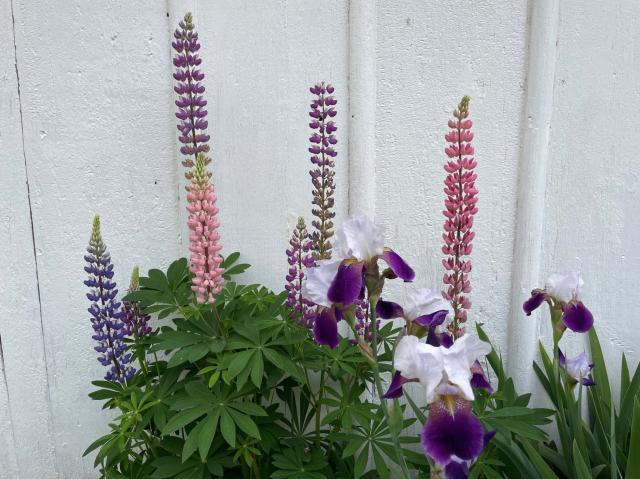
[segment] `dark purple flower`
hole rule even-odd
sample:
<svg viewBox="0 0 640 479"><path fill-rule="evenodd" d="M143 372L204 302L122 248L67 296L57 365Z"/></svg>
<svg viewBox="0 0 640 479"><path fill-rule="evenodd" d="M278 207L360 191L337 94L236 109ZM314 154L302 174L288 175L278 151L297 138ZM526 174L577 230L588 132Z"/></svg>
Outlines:
<svg viewBox="0 0 640 479"><path fill-rule="evenodd" d="M582 333L589 331L593 325L594 320L590 311L586 308L582 302L573 302L565 305L563 312L562 320L567 327L575 332Z"/></svg>
<svg viewBox="0 0 640 479"><path fill-rule="evenodd" d="M398 370L393 375L391 383L388 389L382 398L387 399L395 399L401 397L403 394L403 385L410 382L417 382L417 379L405 379Z"/></svg>
<svg viewBox="0 0 640 479"><path fill-rule="evenodd" d="M338 327L337 323L341 318L340 312L333 308L323 308L317 313L313 327L315 342L320 345L326 345L332 348L336 348L339 343Z"/></svg>
<svg viewBox="0 0 640 479"><path fill-rule="evenodd" d="M592 314L584 305L581 300L580 295L584 283L579 272L574 271L565 273L554 273L548 278L544 289L537 289L532 292L532 296L523 304L523 310L528 316L547 299L552 311L552 320L557 341L561 337L565 329L569 328L575 332L583 333L590 330L594 322ZM558 321L559 316L553 312L562 312L562 322Z"/></svg>
<svg viewBox="0 0 640 479"><path fill-rule="evenodd" d="M180 150L185 157L183 165L188 168L192 168L195 164L196 156L202 152L205 159L205 166L211 161L206 154L209 150L208 142L210 138L205 132L208 124L206 120L207 112L206 108L207 102L204 98L205 87L202 81L205 75L198 69L203 62L198 53L200 46L198 39L198 34L194 29L192 13L187 13L174 33L175 40L172 44L173 48L176 53L173 59L173 63L176 69L173 75L177 83L174 89L179 96L175 103L178 108L176 116L180 121L177 126L180 133L179 140L183 145ZM184 175L191 180L191 171Z"/></svg>
<svg viewBox="0 0 640 479"><path fill-rule="evenodd" d="M523 309L527 316L530 316L532 312L538 308L546 299L546 292L538 290L534 290L530 298L523 303Z"/></svg>
<svg viewBox="0 0 640 479"><path fill-rule="evenodd" d="M443 400L438 400L430 405L428 418L421 435L421 443L427 455L440 465L445 467L455 459L466 461L473 461L478 457L484 446L485 433L479 420L472 414L470 402L463 399L455 399L451 406Z"/></svg>
<svg viewBox="0 0 640 479"><path fill-rule="evenodd" d="M415 277L415 271L406 263L402 257L401 257L391 249L386 248L380 258L387 263L389 267L396 277L400 278L406 282L412 282Z"/></svg>
<svg viewBox="0 0 640 479"><path fill-rule="evenodd" d="M330 239L333 235L334 202L335 180L335 163L333 159L338 155L334 147L338 143L335 134L337 128L332 118L336 116L336 108L337 100L332 96L334 89L332 85L322 82L310 88L310 92L316 96L311 103L311 110L309 114L312 119L309 125L313 132L309 139L311 145L308 150L312 155L310 159L314 167L310 172L313 186L312 214L317 218L312 221L314 231L310 234L313 242L314 255L317 260L330 259L332 246Z"/></svg>
<svg viewBox="0 0 640 479"><path fill-rule="evenodd" d="M362 297L363 289L363 271L364 265L362 262L352 263L342 262L339 267L338 271L329 288L327 296L330 301L335 304L341 304L347 306L353 304L357 299Z"/></svg>
<svg viewBox="0 0 640 479"><path fill-rule="evenodd" d="M122 319L121 304L116 299L117 293L116 284L112 279L114 274L109 253L101 237L99 216L95 215L91 236L85 257L87 264L84 269L90 276L83 283L90 288L87 298L92 302L88 310L91 316L90 320L94 331L92 338L99 343L94 349L100 354L98 360L102 365L109 368L105 380L122 382L132 378L135 373L135 368L126 365L131 362L131 354L126 351L127 348L123 340L126 334L126 329Z"/></svg>
<svg viewBox="0 0 640 479"><path fill-rule="evenodd" d="M122 314L122 320L124 324L124 330L126 335L132 337L141 337L149 333L153 330L148 324L150 319L150 315L142 313L137 303L133 302L123 301ZM139 290L139 271L138 267L134 267L132 274L131 283L129 288L129 292L133 292Z"/></svg>
<svg viewBox="0 0 640 479"><path fill-rule="evenodd" d="M286 302L287 306L292 309L292 313L299 319L299 323L308 327L312 327L315 316L315 306L313 302L303 297L302 288L305 278L304 268L311 268L314 264L314 259L311 252L312 242L309 238L305 223L304 218L300 217L289 242L290 246L286 251L289 268L286 277L286 281L285 288L288 294Z"/></svg>
<svg viewBox="0 0 640 479"><path fill-rule="evenodd" d="M471 382L472 387L480 389L484 389L489 392L493 392L493 388L490 383L486 376L483 368L479 361L475 361L471 368L472 375Z"/></svg>
<svg viewBox="0 0 640 479"><path fill-rule="evenodd" d="M446 479L466 479L469 473L469 469L468 465L466 461L458 462L453 460L448 464L446 465L444 470Z"/></svg>
<svg viewBox="0 0 640 479"><path fill-rule="evenodd" d="M398 304L391 301L387 301L380 299L376 305L376 315L383 319L392 319L402 317L404 316L404 311L402 307Z"/></svg>

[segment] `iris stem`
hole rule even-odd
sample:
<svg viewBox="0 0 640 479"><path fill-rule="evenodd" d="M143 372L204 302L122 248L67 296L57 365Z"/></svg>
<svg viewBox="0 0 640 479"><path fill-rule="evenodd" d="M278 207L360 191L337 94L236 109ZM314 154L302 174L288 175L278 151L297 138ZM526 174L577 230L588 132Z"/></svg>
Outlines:
<svg viewBox="0 0 640 479"><path fill-rule="evenodd" d="M389 413L387 400L383 397L384 393L380 376L380 371L378 363L378 335L377 322L375 308L377 299L369 297L369 311L372 339L372 353L373 359L372 366L374 373L375 384L377 392L385 417L386 422L389 426L397 463L401 468L404 479L410 479L410 473L405 460L403 451L400 444L398 432L392 425L391 418ZM401 410L399 407L395 409Z"/></svg>

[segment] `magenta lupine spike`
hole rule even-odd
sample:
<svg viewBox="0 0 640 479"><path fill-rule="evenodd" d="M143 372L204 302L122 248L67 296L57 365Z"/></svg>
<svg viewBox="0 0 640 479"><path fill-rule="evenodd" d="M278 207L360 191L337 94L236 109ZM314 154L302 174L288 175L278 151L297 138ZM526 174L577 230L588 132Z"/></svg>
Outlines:
<svg viewBox="0 0 640 479"><path fill-rule="evenodd" d="M188 203L187 209L189 213L188 224L191 231L190 238L191 263L190 270L194 275L192 282L192 289L196 294L197 302L214 304L215 300L214 295L220 292L224 283L223 274L224 270L220 267L222 260L220 238L218 231L219 223L216 217L218 210L213 186L209 181L209 176L205 168L204 154L198 153L187 195Z"/></svg>
<svg viewBox="0 0 640 479"><path fill-rule="evenodd" d="M469 97L465 96L453 114L455 119L449 120L448 125L452 130L444 136L449 145L444 149L449 160L444 167L447 174L445 181L445 209L443 213L446 218L443 237L444 241L443 252L448 257L442 261L446 271L443 280L446 286L443 296L450 301L454 311L454 317L449 329L457 338L465 333L463 325L467 320L467 311L472 305L467 295L471 290L469 275L472 268L471 260L467 258L472 252L472 241L476 233L472 231L474 216L477 212L478 191L475 186L477 175L474 171L477 164L474 158L474 149L471 143L474 134L470 131L473 122L468 117Z"/></svg>
<svg viewBox="0 0 640 479"><path fill-rule="evenodd" d="M311 222L314 230L311 234L314 251L314 257L318 260L330 258L332 245L329 239L333 236L334 200L335 183L334 179L335 173L334 169L335 163L333 159L338 155L334 147L338 143L335 134L337 128L333 120L329 120L337 115L334 106L338 103L333 96L334 89L332 85L322 82L310 88L310 92L316 96L312 102L309 114L312 119L309 125L313 132L309 139L311 145L308 150L312 155L310 159L315 166L310 172L314 188L312 204L314 205L312 213L316 218Z"/></svg>
<svg viewBox="0 0 640 479"><path fill-rule="evenodd" d="M192 13L187 13L174 33L175 41L171 44L176 53L173 59L173 63L176 69L173 75L177 83L174 89L179 96L175 103L178 108L176 116L180 121L177 126L180 133L179 140L182 144L180 151L185 157L182 164L188 168L193 168L198 154L204 154L205 166L211 161L206 155L209 151L208 142L210 138L206 133L208 123L206 119L207 113L205 109L207 102L204 98L205 87L203 83L204 73L198 69L202 62L198 54L200 47L198 40L198 34L194 29ZM190 180L192 172L188 171L185 175Z"/></svg>
<svg viewBox="0 0 640 479"><path fill-rule="evenodd" d="M312 242L309 238L304 218L300 216L289 243L290 247L286 251L288 264L289 266L285 288L288 293L286 304L299 319L300 324L311 328L313 325L313 320L315 316L314 303L306 299L302 295L302 285L305 278L304 269L314 266L314 260L312 252Z"/></svg>

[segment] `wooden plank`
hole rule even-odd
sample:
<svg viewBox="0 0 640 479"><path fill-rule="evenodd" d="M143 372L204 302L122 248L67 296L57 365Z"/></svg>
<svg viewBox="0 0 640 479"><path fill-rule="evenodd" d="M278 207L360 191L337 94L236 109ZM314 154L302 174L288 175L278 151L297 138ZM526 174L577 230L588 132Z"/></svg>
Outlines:
<svg viewBox="0 0 640 479"><path fill-rule="evenodd" d="M57 478L51 431L51 417L42 331L35 251L33 242L28 177L23 147L21 102L14 45L14 28L11 2L0 2L0 44L5 46L0 53L0 196L0 267L2 273L0 277L0 388L0 478Z"/></svg>
<svg viewBox="0 0 640 479"><path fill-rule="evenodd" d="M542 244L543 268L549 272L556 270L581 270L585 283L582 293L583 300L593 313L615 394L619 387L620 355L625 352L632 367L640 360L640 333L637 310L638 294L636 286L640 264L640 216L637 211L640 200L640 157L635 150L638 136L637 116L640 109L640 1L622 0L610 3L571 1L561 2L553 114L549 144L549 173L546 186L546 233ZM572 356L585 350L585 335L567 334L563 345Z"/></svg>
<svg viewBox="0 0 640 479"><path fill-rule="evenodd" d="M165 2L138 1L99 3L80 1L46 3L16 0L16 36L24 121L24 135L31 190L35 244L38 256L43 326L55 437L56 461L34 452L30 460L56 463L62 478L96 477L91 458L82 458L82 453L91 442L107 430L109 415L101 410L101 403L89 400L90 381L103 378L105 370L96 360L85 295L83 259L93 213L101 213L104 238L111 251L121 292L126 289L132 265L139 265L143 271L151 267L165 267L179 255L178 238L177 167L174 154L169 21ZM43 431L40 423L30 431L33 449ZM13 414L26 422L37 419L37 414ZM29 479L49 476L34 473L23 476ZM31 401L23 400L24 407L32 408ZM29 298L29 307L38 303Z"/></svg>
<svg viewBox="0 0 640 479"><path fill-rule="evenodd" d="M556 44L559 22L559 0L547 2L536 2L532 4L527 71L528 75L523 134L523 143L518 172L518 207L515 233L510 313L508 324L508 371L522 391L530 391L538 384L530 366L537 355L537 345L541 330L540 311L529 317L523 315L522 306L533 288L543 286L544 276L541 266L541 252L545 229L545 206L549 151L549 139L553 109L554 89L557 51Z"/></svg>

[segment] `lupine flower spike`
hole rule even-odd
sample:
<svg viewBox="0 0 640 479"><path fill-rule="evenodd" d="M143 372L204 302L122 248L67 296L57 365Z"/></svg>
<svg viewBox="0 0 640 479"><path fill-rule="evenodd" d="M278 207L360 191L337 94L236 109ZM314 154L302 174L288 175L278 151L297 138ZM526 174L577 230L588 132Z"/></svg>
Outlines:
<svg viewBox="0 0 640 479"><path fill-rule="evenodd" d="M317 97L312 101L310 115L312 119L309 125L313 132L309 139L311 145L308 150L312 154L311 161L315 167L310 172L314 188L312 204L313 204L312 214L317 218L312 221L313 231L310 236L313 242L315 260L325 260L330 258L332 246L330 239L333 235L334 199L335 184L334 179L335 173L334 169L335 163L333 159L338 155L334 147L337 142L335 134L337 128L334 122L330 119L335 117L337 113L334 107L338 102L332 95L335 88L331 85L323 82L310 88L311 93Z"/></svg>
<svg viewBox="0 0 640 479"><path fill-rule="evenodd" d="M476 233L472 231L474 216L477 212L477 190L475 186L476 174L474 170L477 164L474 158L474 149L471 143L474 134L470 131L473 122L468 119L469 97L464 96L454 114L454 120L449 120L448 125L452 130L444 136L449 145L444 150L449 159L444 168L447 173L444 191L446 195L444 215L446 219L444 226L445 231L443 235L444 243L442 251L448 257L442 261L447 272L442 279L447 287L442 296L450 301L453 308L453 321L448 327L455 337L460 337L464 332L464 324L467 320L467 311L472 304L466 294L470 293L471 287L469 275L473 266L470 259L464 258L472 253L472 241Z"/></svg>
<svg viewBox="0 0 640 479"><path fill-rule="evenodd" d="M215 300L214 295L220 292L224 283L223 274L224 270L220 266L222 262L220 238L218 231L219 223L216 217L218 210L213 186L209 181L209 176L205 168L205 158L203 153L198 153L187 197L188 203L187 209L190 214L188 221L188 225L191 231L190 238L191 263L190 270L194 275L192 282L192 289L196 294L197 302L214 304Z"/></svg>
<svg viewBox="0 0 640 479"><path fill-rule="evenodd" d="M200 47L198 40L198 34L194 29L192 13L187 13L174 33L175 40L172 45L176 53L173 59L173 63L176 68L173 76L177 83L174 89L179 96L175 103L178 108L176 115L180 121L177 127L180 133L179 140L183 145L180 150L184 156L183 165L190 169L194 167L196 159L199 154L204 154L205 167L211 161L206 155L209 151L208 142L210 138L206 133L208 123L206 119L208 111L204 109L208 102L204 99L205 86L202 82L204 75L198 68L203 63L198 54ZM189 169L185 175L190 180L192 173Z"/></svg>
<svg viewBox="0 0 640 479"><path fill-rule="evenodd" d="M131 359L131 354L126 351L126 346L123 340L127 331L122 320L121 304L116 299L118 292L116 284L112 279L114 274L110 255L101 237L99 216L95 215L92 230L86 257L87 265L84 269L90 276L83 283L90 288L87 298L92 302L88 310L91 316L90 320L94 331L92 338L99 343L94 349L99 353L98 361L108 369L105 380L123 382L132 378L135 373L135 369L128 365Z"/></svg>
<svg viewBox="0 0 640 479"><path fill-rule="evenodd" d="M122 320L125 326L125 333L129 336L138 338L150 333L152 328L148 325L151 316L141 312L136 302L123 301L122 316ZM139 269L137 266L133 268L130 285L128 292L130 293L139 290Z"/></svg>
<svg viewBox="0 0 640 479"><path fill-rule="evenodd" d="M299 319L299 323L308 327L312 327L314 315L313 303L302 296L302 286L305 279L304 268L311 268L314 264L314 260L312 252L312 242L309 237L304 218L300 216L289 243L291 245L286 251L289 268L286 278L286 283L285 288L288 293L286 304Z"/></svg>
<svg viewBox="0 0 640 479"><path fill-rule="evenodd" d="M190 231L191 271L195 276L192 282L192 288L199 303L213 303L215 294L221 291L223 284L223 269L219 267L223 259L220 255L221 246L219 240L216 200L213 185L210 180L211 174L206 167L211 161L207 154L210 148L208 142L210 138L206 133L208 123L206 119L207 112L204 108L207 103L203 96L205 89L203 83L204 75L198 68L203 61L197 53L200 49L198 34L194 29L192 14L187 13L174 34L175 40L172 45L176 53L173 60L176 69L174 77L178 84L174 88L179 97L176 103L178 110L176 116L180 121L177 127L181 134L179 140L183 145L180 151L186 157L182 164L190 170L184 175L192 182L187 187L188 210L190 214L188 224Z"/></svg>

